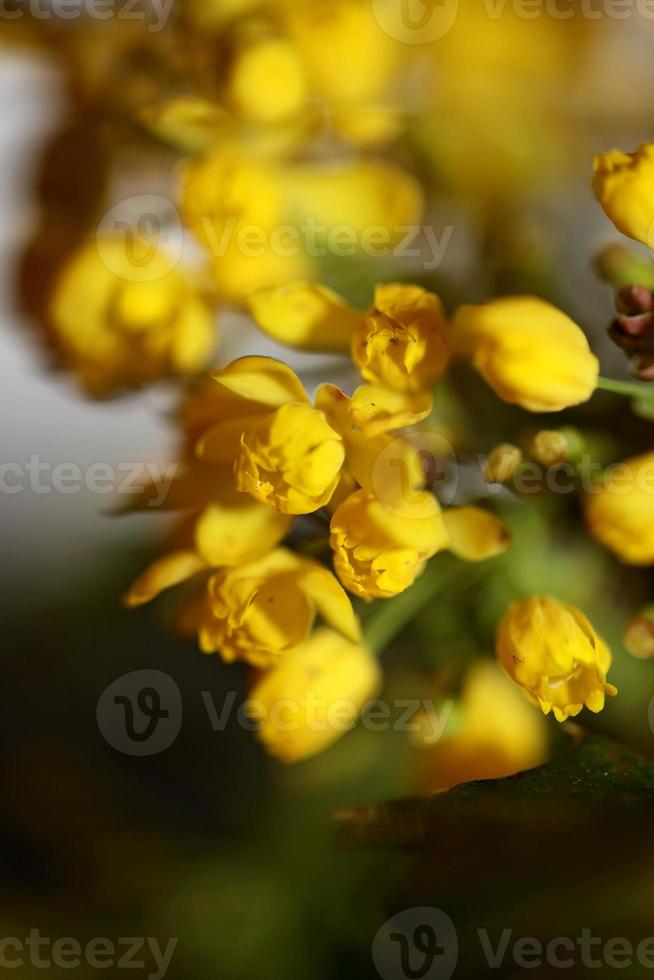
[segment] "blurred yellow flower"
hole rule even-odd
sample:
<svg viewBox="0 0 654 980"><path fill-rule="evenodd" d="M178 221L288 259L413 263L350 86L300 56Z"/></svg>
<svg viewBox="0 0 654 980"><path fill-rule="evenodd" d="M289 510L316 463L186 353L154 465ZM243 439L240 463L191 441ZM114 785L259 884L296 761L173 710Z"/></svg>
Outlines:
<svg viewBox="0 0 654 980"><path fill-rule="evenodd" d="M603 709L606 695L615 695L618 690L605 679L612 660L610 651L584 615L573 606L550 597L528 597L513 603L498 627L496 646L498 660L508 674L547 715L551 710L559 722L578 715L584 706L596 713Z"/></svg>
<svg viewBox="0 0 654 980"><path fill-rule="evenodd" d="M453 341L457 353L472 359L474 365L500 398L534 412L555 412L589 400L597 386L599 366L581 329L567 316L551 304L534 297L518 296L497 299L481 305L460 307L454 318Z"/></svg>
<svg viewBox="0 0 654 980"><path fill-rule="evenodd" d="M244 660L260 668L271 667L290 654L309 638L316 615L320 614L326 623L355 643L360 640L360 628L348 597L333 575L324 566L299 557L286 549L277 549L258 562L215 573L209 580L206 600L200 623L199 636L202 651L209 654L218 650L225 661Z"/></svg>
<svg viewBox="0 0 654 980"><path fill-rule="evenodd" d="M414 741L426 751L420 777L421 790L431 792L469 781L504 777L542 764L547 758L547 731L545 719L530 706L523 694L493 662L479 661L467 671L461 697L454 706L456 721L450 734L447 724L441 738L434 745L434 726L426 716L419 720L424 722ZM444 716L447 709L444 705L440 713Z"/></svg>
<svg viewBox="0 0 654 980"><path fill-rule="evenodd" d="M50 306L50 321L64 362L72 368L91 391L102 394L124 387L132 387L173 374L191 374L199 371L206 363L216 343L217 332L211 307L189 275L177 268L174 256L150 242L136 244L128 237L106 237L87 242L69 261L55 287Z"/></svg>
<svg viewBox="0 0 654 980"><path fill-rule="evenodd" d="M307 87L303 69L294 46L286 39L275 37L266 37L245 46L239 53L232 68L229 81L228 100L236 114L254 122L267 123L279 121L301 112L307 97Z"/></svg>
<svg viewBox="0 0 654 980"><path fill-rule="evenodd" d="M445 315L438 297L417 286L395 285L377 286L373 308L361 323L353 339L352 350L354 361L366 381L402 392L414 392L426 389L446 370L450 356Z"/></svg>
<svg viewBox="0 0 654 980"><path fill-rule="evenodd" d="M318 260L330 254L354 255L363 250L369 230L373 228L382 236L387 251L402 238L404 226L419 223L423 200L418 182L402 169L387 162L371 160L337 166L313 163L291 164L257 155L241 146L226 144L189 162L184 170L181 209L186 223L209 252L216 285L226 299L240 303L257 290L311 278L318 269Z"/></svg>
<svg viewBox="0 0 654 980"><path fill-rule="evenodd" d="M594 164L593 190L604 211L620 232L651 247L654 242L654 143L645 143L635 153L627 154L617 150L596 156Z"/></svg>
<svg viewBox="0 0 654 980"><path fill-rule="evenodd" d="M349 496L334 513L331 523L331 538L335 570L343 585L354 594L367 600L375 598L389 598L409 588L424 569L426 561L440 550L448 547L449 539L439 504L431 494L421 490L413 494L411 500L390 508L360 489Z"/></svg>
<svg viewBox="0 0 654 980"><path fill-rule="evenodd" d="M285 763L293 763L310 757L326 749L350 729L366 703L376 695L381 685L381 672L377 660L365 646L351 642L332 629L323 628L314 632L309 639L277 666L260 677L251 690L248 706L251 717L260 723L258 737L270 753Z"/></svg>
<svg viewBox="0 0 654 980"><path fill-rule="evenodd" d="M520 448L510 443L502 443L495 447L489 454L483 468L484 478L490 483L503 484L509 482L522 462L523 457Z"/></svg>
<svg viewBox="0 0 654 980"><path fill-rule="evenodd" d="M600 485L595 487L585 495L585 517L590 532L599 542L612 551L625 563L633 565L649 565L654 563L654 453L647 453L610 468Z"/></svg>

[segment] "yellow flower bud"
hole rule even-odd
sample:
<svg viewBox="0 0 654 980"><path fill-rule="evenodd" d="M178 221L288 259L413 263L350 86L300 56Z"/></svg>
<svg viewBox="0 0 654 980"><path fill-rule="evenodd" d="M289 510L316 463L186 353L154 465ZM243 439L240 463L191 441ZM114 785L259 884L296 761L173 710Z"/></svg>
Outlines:
<svg viewBox="0 0 654 980"><path fill-rule="evenodd" d="M654 563L654 453L649 453L626 461L622 464L611 469L600 485L585 495L585 516L591 535L618 556L623 562L633 565L649 565Z"/></svg>
<svg viewBox="0 0 654 980"><path fill-rule="evenodd" d="M432 495L424 491L413 492L409 501L388 508L379 500L360 489L348 497L334 513L331 523L331 542L334 555L334 567L339 578L348 590L364 599L389 598L409 588L424 569L426 561L440 550L448 547L449 539L438 502Z"/></svg>
<svg viewBox="0 0 654 980"><path fill-rule="evenodd" d="M649 659L654 657L654 607L650 606L645 609L627 625L624 634L624 647L633 656L639 659Z"/></svg>
<svg viewBox="0 0 654 980"><path fill-rule="evenodd" d="M235 465L237 488L285 514L307 514L319 509L329 501L336 488L345 453L341 437L328 423L322 412L305 404L291 402L281 406L278 410L241 437L241 450Z"/></svg>
<svg viewBox="0 0 654 980"><path fill-rule="evenodd" d="M471 357L474 365L498 396L507 402L517 404L531 412L555 412L589 400L597 386L599 366L581 329L567 316L551 304L534 297L518 296L498 299L480 305L462 307L456 312L453 335L455 348L462 355Z"/></svg>
<svg viewBox="0 0 654 980"><path fill-rule="evenodd" d="M363 321L353 340L352 353L354 361L366 381L402 392L414 392L429 388L435 379L445 371L450 359L445 316L439 298L417 286L387 285L377 287L373 309Z"/></svg>
<svg viewBox="0 0 654 980"><path fill-rule="evenodd" d="M610 651L584 615L575 607L550 597L529 597L518 601L510 607L499 626L496 641L496 651L499 662L511 678L520 685L545 714L552 711L559 722L578 715L584 706L596 713L603 709L606 695L616 695L617 689L605 680L612 660Z"/></svg>
<svg viewBox="0 0 654 980"><path fill-rule="evenodd" d="M381 684L381 672L377 660L366 647L349 641L330 629L323 628L318 630L279 665L262 675L250 692L249 715L261 724L257 736L270 753L285 763L293 763L313 756L329 747L352 727L365 704L377 694Z"/></svg>
<svg viewBox="0 0 654 980"><path fill-rule="evenodd" d="M635 153L629 154L618 151L598 155L594 162L593 190L604 211L620 232L644 244L652 246L654 235L654 143L647 143L642 145Z"/></svg>
<svg viewBox="0 0 654 980"><path fill-rule="evenodd" d="M518 447L507 443L502 443L495 447L488 456L483 469L485 479L490 483L503 484L509 482L522 462L522 452Z"/></svg>
<svg viewBox="0 0 654 980"><path fill-rule="evenodd" d="M189 374L199 371L210 355L216 341L216 330L211 309L191 281L176 265L174 257L150 242L134 242L128 237L107 237L91 241L80 249L68 262L55 288L50 305L50 319L63 357L90 390L101 394L123 387L132 387L172 374Z"/></svg>
<svg viewBox="0 0 654 980"><path fill-rule="evenodd" d="M219 651L225 661L244 660L260 668L267 668L277 663L308 640L317 613L331 626L354 642L360 640L360 629L348 597L335 578L326 568L314 562L303 559L284 549L277 549L258 562L215 573L208 582L206 604L199 631L200 646L204 653Z"/></svg>
<svg viewBox="0 0 654 980"><path fill-rule="evenodd" d="M533 438L530 449L533 458L546 467L553 467L562 463L566 460L569 449L568 440L563 432L551 430L542 430Z"/></svg>

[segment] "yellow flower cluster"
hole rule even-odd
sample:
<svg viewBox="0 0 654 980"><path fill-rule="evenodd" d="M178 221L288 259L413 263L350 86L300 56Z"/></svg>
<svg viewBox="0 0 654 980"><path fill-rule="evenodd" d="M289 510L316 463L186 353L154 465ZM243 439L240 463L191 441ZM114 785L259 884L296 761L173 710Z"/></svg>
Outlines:
<svg viewBox="0 0 654 980"><path fill-rule="evenodd" d="M250 304L256 319L268 332L279 336L287 323L294 343L308 347L349 348L365 382L351 395L333 384L323 384L311 398L293 369L279 359L257 356L240 357L196 386L189 394L182 417L184 432L183 470L172 492L176 504L195 511L191 538L184 547L161 559L143 573L126 596L127 606L140 606L168 588L194 578L198 586L183 617L206 653L218 652L226 661L243 661L266 673L261 683L267 693L292 676L300 684L315 656L325 666L331 659L354 666L340 694L356 693L356 705L378 680L348 593L366 601L391 598L409 589L433 556L447 549L465 561L481 561L506 551L511 539L500 519L476 506L442 510L436 498L425 486L426 476L414 438L417 424L432 411L431 383L449 364L449 332L438 297L414 286L380 286L369 314L358 314L324 287L298 283L289 287L256 294ZM333 570L307 555L304 545L312 525L325 528L324 545L332 551ZM262 737L282 757L303 755L298 746L282 748L269 732ZM317 640L314 627L318 617L325 626Z"/></svg>

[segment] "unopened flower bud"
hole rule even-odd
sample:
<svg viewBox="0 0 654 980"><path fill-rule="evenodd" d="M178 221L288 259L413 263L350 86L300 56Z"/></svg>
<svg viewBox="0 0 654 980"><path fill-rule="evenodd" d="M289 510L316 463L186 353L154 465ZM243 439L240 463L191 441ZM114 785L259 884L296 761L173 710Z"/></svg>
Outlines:
<svg viewBox="0 0 654 980"><path fill-rule="evenodd" d="M517 446L507 443L502 443L495 447L488 456L483 469L484 477L488 483L502 484L508 482L522 463L522 452Z"/></svg>
<svg viewBox="0 0 654 980"><path fill-rule="evenodd" d="M534 437L530 448L531 454L537 462L546 467L553 467L565 462L569 449L567 437L563 432L554 430L543 430Z"/></svg>
<svg viewBox="0 0 654 980"><path fill-rule="evenodd" d="M654 656L654 606L650 606L645 609L627 625L624 635L624 645L628 652L638 659L648 659Z"/></svg>

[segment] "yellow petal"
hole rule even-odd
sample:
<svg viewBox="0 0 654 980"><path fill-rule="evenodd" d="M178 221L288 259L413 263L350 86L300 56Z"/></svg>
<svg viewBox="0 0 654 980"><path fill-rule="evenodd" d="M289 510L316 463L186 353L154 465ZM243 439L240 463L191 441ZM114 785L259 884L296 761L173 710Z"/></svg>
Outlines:
<svg viewBox="0 0 654 980"><path fill-rule="evenodd" d="M442 515L450 538L450 550L461 559L468 561L482 561L503 553L510 547L511 536L503 522L490 512L476 507L447 509Z"/></svg>
<svg viewBox="0 0 654 980"><path fill-rule="evenodd" d="M195 527L195 541L199 554L212 566L233 566L254 561L275 547L289 531L292 523L291 518L253 500L249 497L234 491L233 497L227 496L227 500L212 504L203 511Z"/></svg>
<svg viewBox="0 0 654 980"><path fill-rule="evenodd" d="M248 303L253 318L259 327L278 342L289 346L307 350L349 352L353 334L359 328L362 317L348 306L338 294L321 285L304 282L296 282L275 288L259 290L249 298Z"/></svg>
<svg viewBox="0 0 654 980"><path fill-rule="evenodd" d="M357 388L350 402L349 409L352 422L368 436L372 437L420 422L430 414L433 406L433 395L427 391L414 393L397 391L369 384Z"/></svg>
<svg viewBox="0 0 654 980"><path fill-rule="evenodd" d="M359 621L354 612L350 599L333 574L321 565L313 564L300 576L299 581L300 586L308 597L313 601L318 611L326 623L354 642L361 639L361 629Z"/></svg>
<svg viewBox="0 0 654 980"><path fill-rule="evenodd" d="M260 356L247 356L235 360L224 369L213 374L214 379L235 393L246 399L273 407L279 407L288 401L308 403L308 398L298 377L286 364L273 358Z"/></svg>
<svg viewBox="0 0 654 980"><path fill-rule="evenodd" d="M137 580L123 599L124 605L129 608L134 608L150 601L163 591L182 583L206 567L204 560L193 550L181 550L170 554L152 564Z"/></svg>

